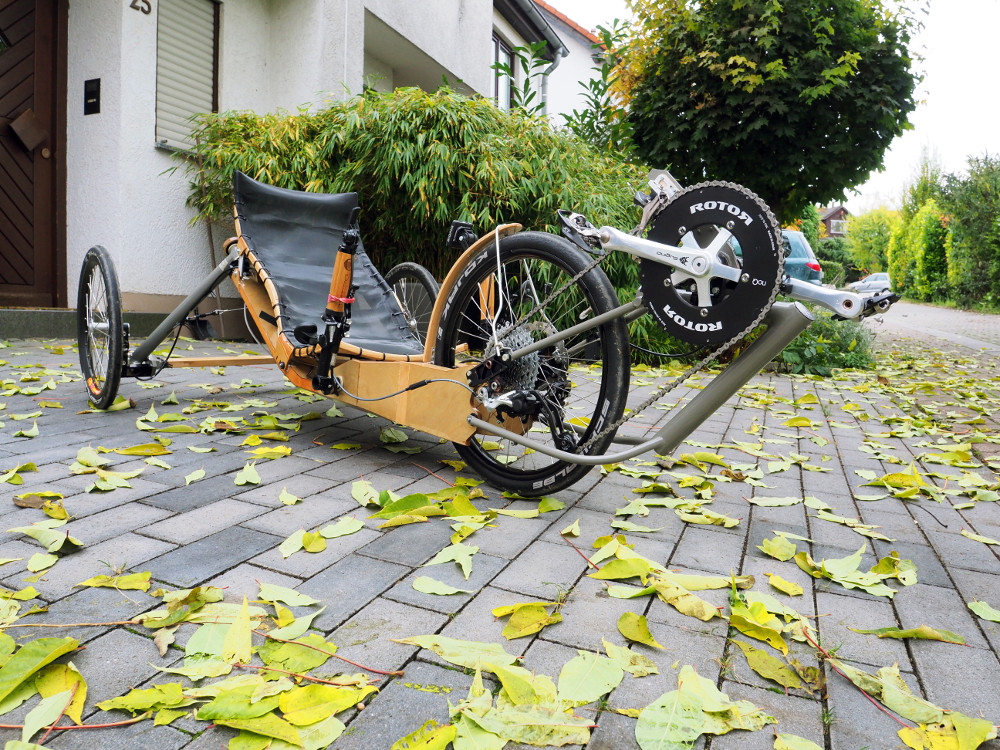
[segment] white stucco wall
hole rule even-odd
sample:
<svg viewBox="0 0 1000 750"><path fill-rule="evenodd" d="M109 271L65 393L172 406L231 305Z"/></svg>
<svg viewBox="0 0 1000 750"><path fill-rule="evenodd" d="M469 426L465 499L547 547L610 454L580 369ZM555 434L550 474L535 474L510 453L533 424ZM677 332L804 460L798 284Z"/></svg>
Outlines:
<svg viewBox="0 0 1000 750"><path fill-rule="evenodd" d="M565 122L565 115L571 114L574 109L583 111L587 106L584 89L581 83L589 82L595 74L592 69L595 65L592 56L591 42L556 18L542 11L569 51L569 55L561 59L560 65L549 75L547 99L547 111L554 126L561 127Z"/></svg>
<svg viewBox="0 0 1000 750"><path fill-rule="evenodd" d="M67 241L68 299L75 300L79 269L85 251L94 244L104 244L115 259L123 294L148 296L156 309L156 296L164 296L162 310L172 307L170 296L186 296L210 268L206 228L188 226L194 211L184 206L189 182L182 168L163 174L181 163L168 152L155 147L156 25L158 4L171 0L152 0L152 14L135 11L124 0L81 0L72 3L69 11L67 133ZM340 98L360 92L366 67L365 22L373 17L421 51L424 66L438 66L453 80L461 79L470 88L489 97L493 88L491 31L498 18L490 0L225 0L220 9L219 100L221 110L292 111L304 104L320 105L326 96ZM101 78L101 113L82 116L83 80ZM367 63L376 70L382 64L379 49L368 50ZM508 28L513 45L524 43ZM217 230L219 239L229 235L226 227Z"/></svg>

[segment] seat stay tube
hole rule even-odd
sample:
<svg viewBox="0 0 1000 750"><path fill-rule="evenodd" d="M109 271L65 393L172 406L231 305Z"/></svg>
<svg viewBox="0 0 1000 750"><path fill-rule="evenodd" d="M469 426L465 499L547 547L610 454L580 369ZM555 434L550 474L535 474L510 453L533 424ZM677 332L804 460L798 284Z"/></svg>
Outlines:
<svg viewBox="0 0 1000 750"><path fill-rule="evenodd" d="M638 295L634 300L586 321L544 337L533 343L510 352L510 359L516 360L537 351L541 351L559 342L605 324L620 317L633 320L645 313L647 309L643 303L641 295Z"/></svg>
<svg viewBox="0 0 1000 750"><path fill-rule="evenodd" d="M233 243L231 250L227 255L198 286L195 291L177 306L145 340L142 344L131 352L128 359L128 366L146 362L151 354L166 338L175 327L183 322L191 311L230 275L231 268L237 261L240 252L238 244Z"/></svg>

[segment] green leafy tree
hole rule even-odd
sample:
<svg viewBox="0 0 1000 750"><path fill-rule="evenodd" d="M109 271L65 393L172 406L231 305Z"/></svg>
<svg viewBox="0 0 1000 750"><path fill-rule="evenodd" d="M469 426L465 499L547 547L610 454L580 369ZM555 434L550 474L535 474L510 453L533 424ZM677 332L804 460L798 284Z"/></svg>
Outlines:
<svg viewBox="0 0 1000 750"><path fill-rule="evenodd" d="M922 154L916 173L904 191L902 203L902 215L906 221L915 216L928 201L940 199L944 193L944 179L942 170L938 161L925 150Z"/></svg>
<svg viewBox="0 0 1000 750"><path fill-rule="evenodd" d="M741 182L762 195L780 218L797 215L808 203L826 203L865 181L872 171L882 166L883 156L893 138L909 127L907 116L915 109L914 55L908 50L917 19L911 10L880 0L830 0L821 4L807 0L631 0L639 20L619 82L627 98L638 156L649 163L667 165L683 183L717 178Z"/></svg>
<svg viewBox="0 0 1000 750"><path fill-rule="evenodd" d="M970 306L1000 307L1000 157L985 155L968 159L968 174L948 175L945 179L945 193L942 202L951 217L952 242L948 252L948 280L950 297L959 304Z"/></svg>
<svg viewBox="0 0 1000 750"><path fill-rule="evenodd" d="M846 241L854 266L866 273L880 272L888 269L888 249L893 232L901 220L898 212L881 208L848 218Z"/></svg>
<svg viewBox="0 0 1000 750"><path fill-rule="evenodd" d="M566 119L566 127L573 133L599 150L618 155L624 158L630 158L635 149L632 139L632 127L620 102L620 97L613 90L620 61L618 55L627 35L627 25L616 18L611 28L597 27L603 42L591 46L601 58L601 63L592 68L595 74L589 81L581 82L587 106L580 110L576 109Z"/></svg>
<svg viewBox="0 0 1000 750"><path fill-rule="evenodd" d="M816 250L820 240L820 219L819 212L815 205L810 202L802 211L798 219L794 224L803 234L813 249Z"/></svg>

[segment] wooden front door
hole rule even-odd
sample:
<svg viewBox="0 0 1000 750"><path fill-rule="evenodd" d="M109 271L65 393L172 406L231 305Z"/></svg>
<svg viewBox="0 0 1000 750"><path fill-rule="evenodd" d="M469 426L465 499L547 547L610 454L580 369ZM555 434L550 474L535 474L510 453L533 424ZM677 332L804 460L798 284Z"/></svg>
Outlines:
<svg viewBox="0 0 1000 750"><path fill-rule="evenodd" d="M0 306L66 306L65 233L65 56L66 0L0 0Z"/></svg>

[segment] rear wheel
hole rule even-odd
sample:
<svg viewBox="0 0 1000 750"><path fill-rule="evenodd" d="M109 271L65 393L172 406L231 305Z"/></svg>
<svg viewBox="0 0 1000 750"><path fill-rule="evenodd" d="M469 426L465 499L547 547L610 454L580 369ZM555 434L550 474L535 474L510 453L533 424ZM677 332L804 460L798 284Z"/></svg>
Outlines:
<svg viewBox="0 0 1000 750"><path fill-rule="evenodd" d="M384 277L392 289L406 318L407 324L413 334L422 342L426 340L432 310L439 291L439 285L429 271L421 265L413 262L404 262L393 267Z"/></svg>
<svg viewBox="0 0 1000 750"><path fill-rule="evenodd" d="M507 364L499 361L498 350L516 350L614 308L619 304L613 287L601 268L593 268L574 281L592 260L564 239L551 234L526 231L504 238L474 259L462 273L451 293L435 348L435 363L446 366L490 360L492 373L486 381L477 384L473 402L484 420L564 451L592 454L602 454L613 440L613 432L593 438L623 414L627 393L629 370L627 326L621 318L557 342ZM467 445L455 444L460 456L492 485L529 497L555 492L580 480L592 467L564 462L490 433L477 433ZM521 402L516 408L491 410L483 404L484 398L506 397Z"/></svg>
<svg viewBox="0 0 1000 750"><path fill-rule="evenodd" d="M121 299L117 275L109 253L102 246L95 246L86 252L79 281L77 309L77 334L80 359L90 402L97 408L106 410L113 402L119 389L123 360L123 328Z"/></svg>

